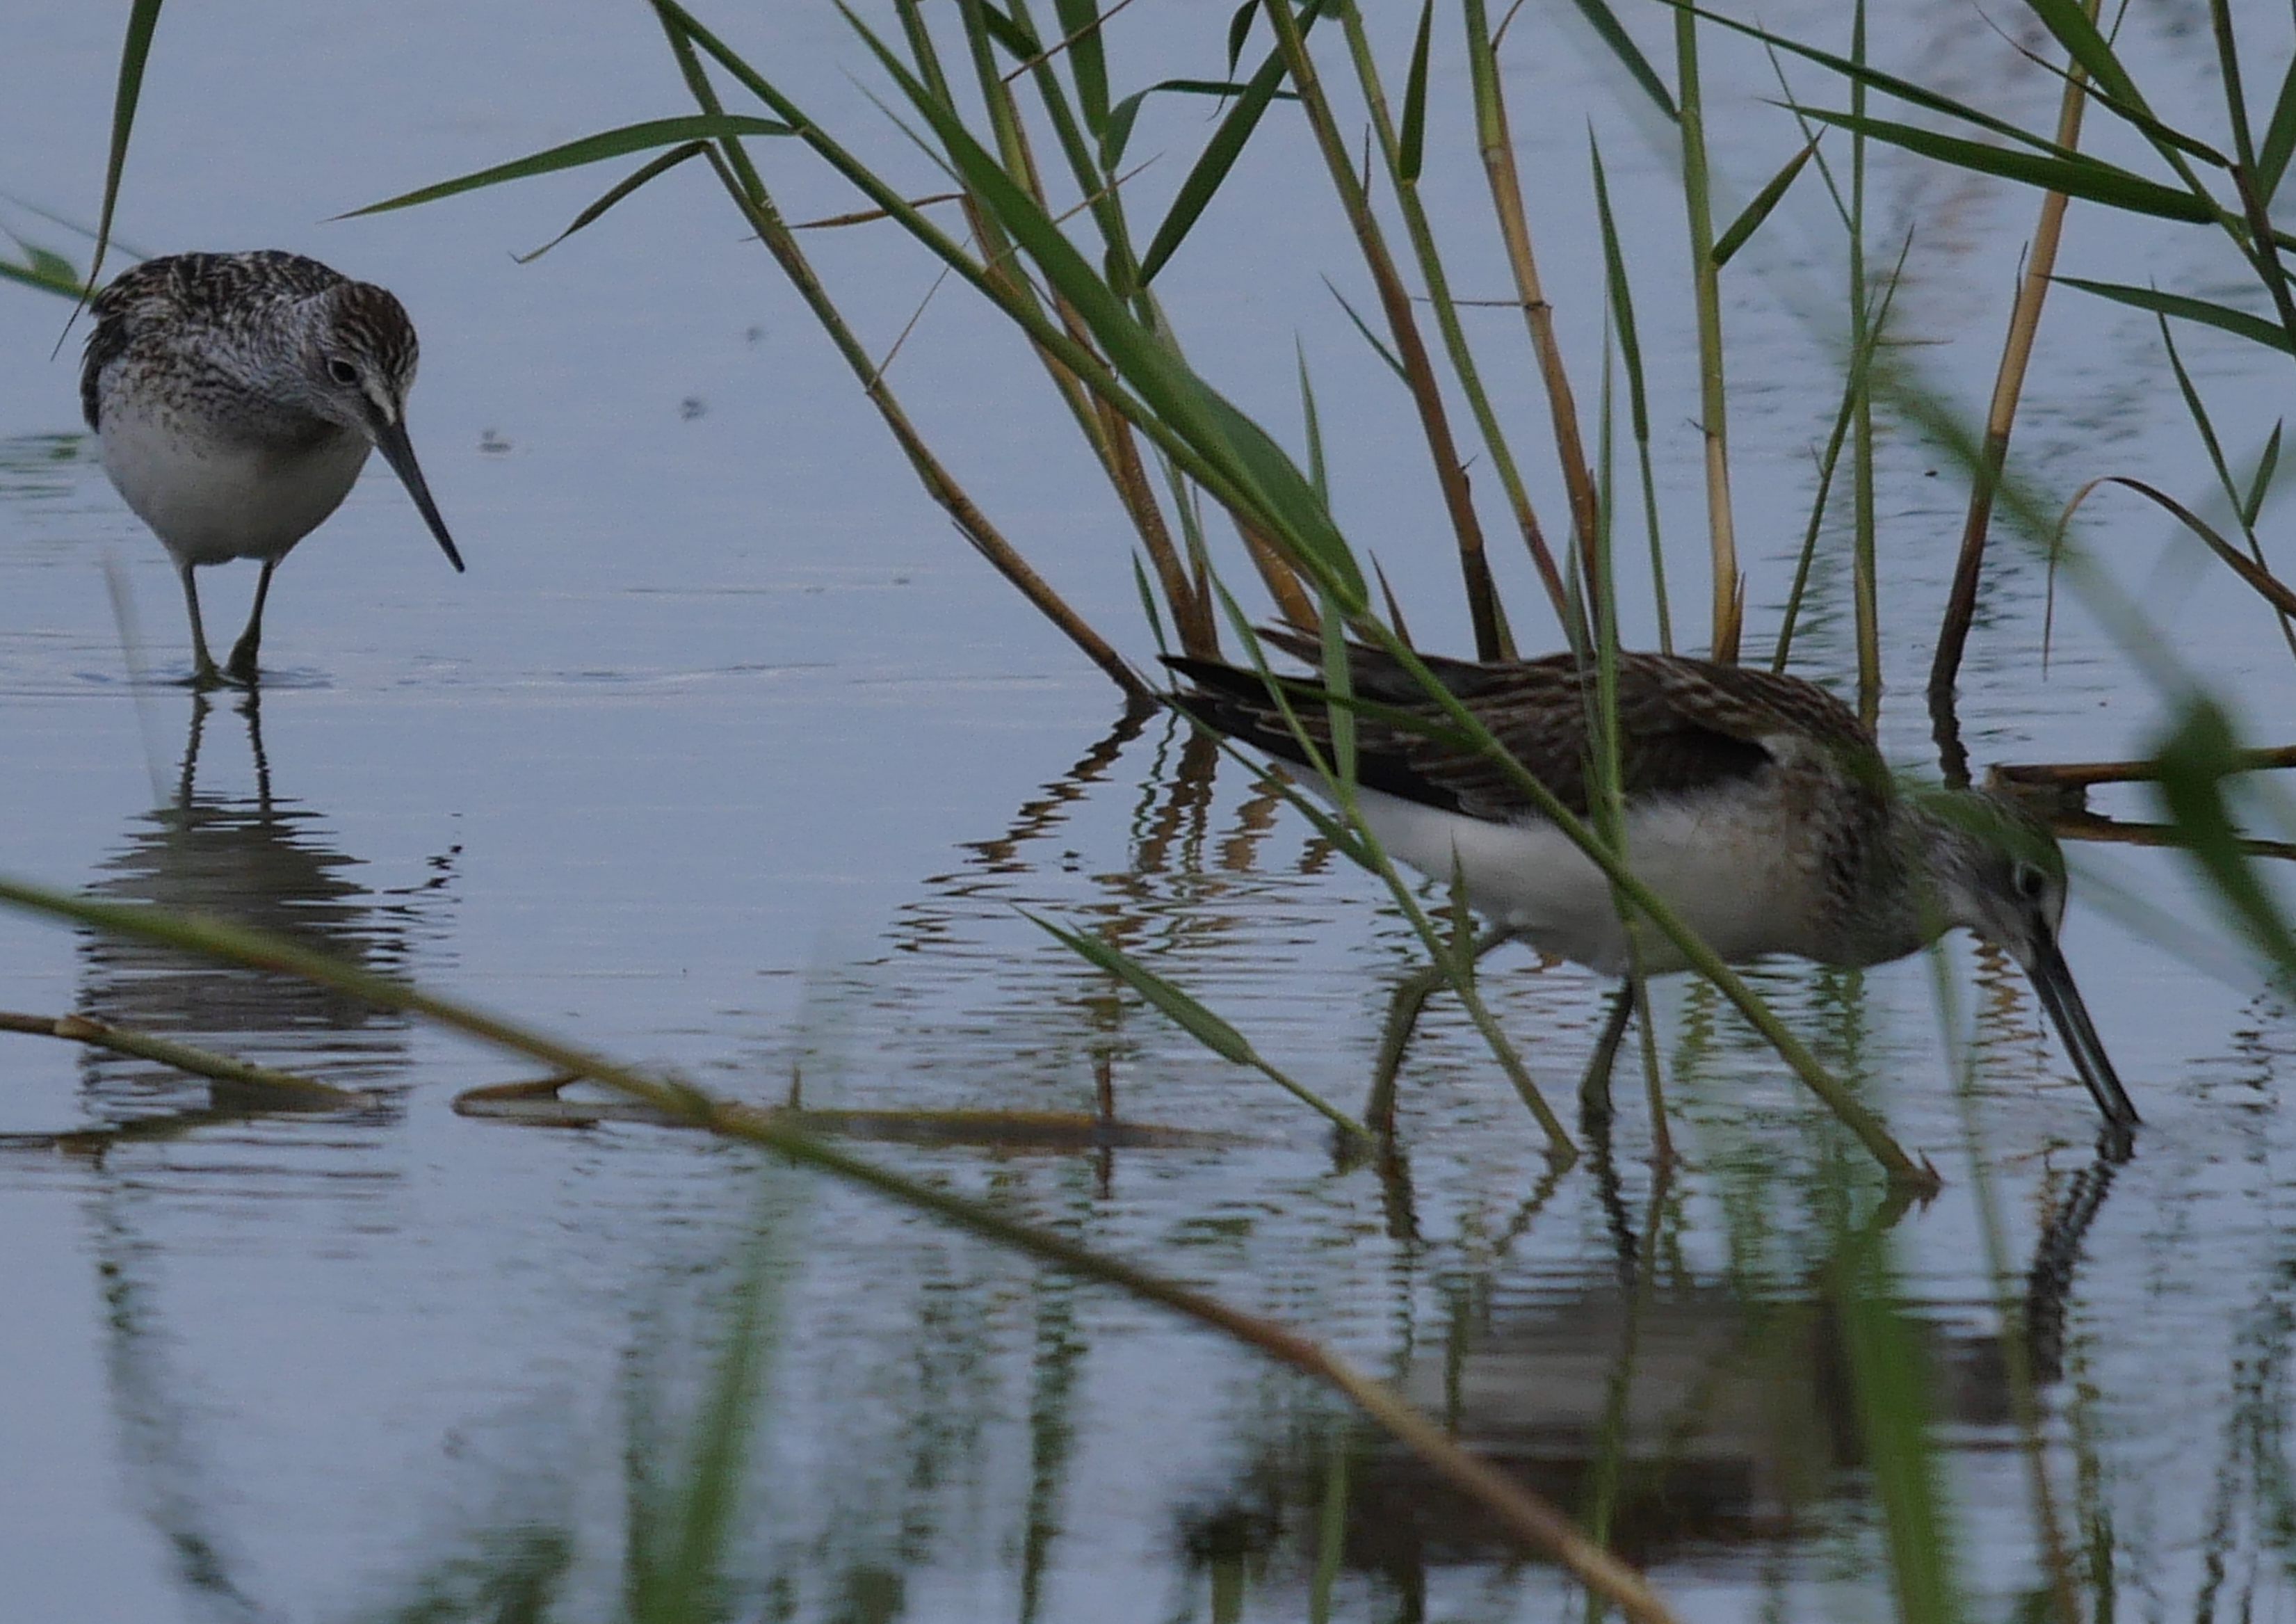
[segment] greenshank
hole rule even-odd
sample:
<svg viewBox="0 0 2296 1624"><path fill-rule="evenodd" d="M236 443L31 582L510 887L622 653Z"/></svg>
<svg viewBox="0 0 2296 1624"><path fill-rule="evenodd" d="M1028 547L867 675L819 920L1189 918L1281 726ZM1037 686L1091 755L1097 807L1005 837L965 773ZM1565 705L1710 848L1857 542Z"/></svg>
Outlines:
<svg viewBox="0 0 2296 1624"><path fill-rule="evenodd" d="M1899 958L1963 926L2007 952L2026 972L2110 1128L2123 1133L2139 1120L2100 1041L2057 943L2067 888L2062 855L2046 828L2007 799L1977 791L1906 792L1893 784L1874 738L1848 706L1804 679L1686 657L1623 652L1618 657L1616 701L1624 837L1633 872L1727 963L1783 954L1855 968ZM1686 968L1674 945L1651 930L1632 945L1603 873L1558 830L1506 768L1462 737L1439 704L1386 652L1350 645L1357 809L1386 852L1440 882L1457 876L1472 906L1491 923L1476 954L1512 939L1614 977L1628 977L1637 945L1644 972ZM1488 664L1421 656L1429 671L1574 816L1588 816L1591 668L1563 654ZM1193 685L1171 701L1196 722L1291 764L1312 790L1333 799L1300 734L1329 762L1329 695L1318 684L1194 659L1166 660ZM1623 984L1587 1074L1591 1104L1632 1011L1632 982ZM1399 997L1382 1066L1390 1068L1434 978ZM1320 666L1318 640L1274 630L1269 642Z"/></svg>
<svg viewBox="0 0 2296 1624"><path fill-rule="evenodd" d="M184 589L194 646L193 686L255 682L264 605L277 563L343 501L373 449L381 449L456 571L464 566L421 473L406 426L406 400L417 370L417 336L402 304L384 288L349 280L319 262L281 250L225 254L187 253L149 259L123 273L94 299L81 379L83 414L100 442L102 464L119 494L169 551ZM221 672L209 655L193 571L242 557L262 562L250 619Z"/></svg>

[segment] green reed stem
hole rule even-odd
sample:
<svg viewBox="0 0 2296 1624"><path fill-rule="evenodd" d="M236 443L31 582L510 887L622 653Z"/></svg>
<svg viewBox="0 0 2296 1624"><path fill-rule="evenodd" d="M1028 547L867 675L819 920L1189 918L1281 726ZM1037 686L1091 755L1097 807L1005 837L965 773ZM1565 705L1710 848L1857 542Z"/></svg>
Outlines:
<svg viewBox="0 0 2296 1624"><path fill-rule="evenodd" d="M1610 317L1627 377L1631 429L1636 441L1642 503L1652 567L1653 595L1660 652L1672 654L1674 647L1659 505L1656 494L1645 372L1637 332L1632 291L1617 231L1599 146L1589 131L1589 151L1604 258ZM1611 514L1613 497L1606 489L1601 511Z"/></svg>
<svg viewBox="0 0 2296 1624"><path fill-rule="evenodd" d="M1871 390L1866 387L1866 368L1850 369L1853 439L1853 594L1857 666L1857 710L1861 722L1870 732L1878 723L1882 684L1876 550L1874 440ZM1867 144L1863 132L1853 129L1851 140L1849 234L1849 292L1852 356L1867 354L1873 342L1867 329L1872 317L1866 259L1866 193ZM1862 69L1866 55L1866 2L1857 0L1853 12L1851 62ZM1866 87L1863 78L1852 78L1851 109L1854 118L1865 115Z"/></svg>
<svg viewBox="0 0 2296 1624"><path fill-rule="evenodd" d="M1699 73L1696 18L1689 9L1677 9L1675 18L1680 141L1699 353L1701 420L1709 519L1711 584L1711 652L1714 659L1730 663L1737 659L1742 594L1729 486L1726 379L1718 267L1715 263L1710 184Z"/></svg>

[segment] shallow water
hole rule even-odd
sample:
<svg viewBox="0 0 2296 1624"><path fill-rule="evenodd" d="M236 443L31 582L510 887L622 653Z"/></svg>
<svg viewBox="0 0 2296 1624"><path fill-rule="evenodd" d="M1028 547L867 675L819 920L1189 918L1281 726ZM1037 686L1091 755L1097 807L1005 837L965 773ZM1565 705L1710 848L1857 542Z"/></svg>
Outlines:
<svg viewBox="0 0 2296 1624"><path fill-rule="evenodd" d="M1455 1422L1535 1486L1583 1508L1630 1326L1613 1527L1687 1618L1841 1618L1889 1607L1877 1507L1842 1387L1827 1272L1851 1255L1874 1195L1820 1111L1710 996L1672 988L1661 1036L1686 1167L1665 1190L1637 1295L1620 1259L1652 1220L1651 1145L1639 1101L1624 1101L1615 1158L1550 1177L1534 1128L1463 1020L1439 999L1403 1094L1409 1181L1335 1169L1320 1124L1261 1080L1216 1061L1030 926L1021 907L1103 930L1350 1109L1409 933L1370 881L1165 721L1118 726L1114 692L980 565L917 490L825 348L697 171L646 194L534 265L514 265L606 184L603 171L373 220L317 218L592 129L683 110L644 14L609 7L530 39L507 16L431 6L335 21L291 7L168 13L120 217L152 250L289 246L395 288L423 332L415 440L472 572L443 567L387 471L292 558L273 597L261 703L196 700L164 681L184 665L180 610L158 548L111 493L78 431L71 349L51 365L62 308L0 287L0 869L249 918L748 1100L882 1108L1091 1111L1236 1136L1236 1144L1100 1155L870 1146L868 1152L1311 1332ZM86 1011L371 1091L373 1108L324 1117L225 1109L203 1086L144 1064L10 1037L0 1103L0 1571L7 1620L381 1619L517 1583L550 1598L546 1617L605 1619L644 1562L630 1519L633 1461L669 1473L705 1429L715 1365L747 1300L762 1362L728 1615L837 1619L1550 1618L1569 1603L1552 1569L1527 1562L1348 1423L1333 1400L1158 1312L696 1135L622 1124L574 1132L458 1117L463 1090L521 1067L397 1017L248 974L0 917L0 1007ZM1855 976L1766 966L1755 979L1949 1182L1890 1232L1928 1355L1964 1572L1986 1614L2037 1584L2037 1542L2008 1372L2029 1361L2044 1379L2045 1431L2060 1524L2085 1571L2145 1615L2283 1615L2294 1255L2277 1070L2296 1036L2164 853L2125 845L2077 852L2068 943L2099 1026L2148 1120L2135 1161L2095 1158L2092 1112L2014 969L1957 946L1946 968L1982 1062L1973 1120L2008 1255L1991 1274L1929 964ZM1399 582L1431 646L1464 638L1421 462L1392 432L1391 385L1316 275L1354 267L1305 153L1276 137L1168 291L1191 345L1237 398L1295 439L1294 333L1314 365L1341 518ZM1683 314L1667 296L1680 254L1667 165L1562 12L1525 12L1518 132L1584 399L1596 377L1598 266L1582 160L1590 108L1622 212L1665 391L1657 414L1668 521L1678 542L1699 533ZM1144 662L1125 541L1040 384L952 289L937 294L893 378L988 509L1088 616ZM1765 649L1833 406L1833 373L1800 311L1834 284L1814 196L1794 198L1731 275L1740 522ZM2142 753L2161 714L2083 605L2062 596L2041 682L2042 570L2005 559L1964 672L1964 728L1979 761L2110 759ZM2199 497L2202 468L2149 322L2065 295L2019 430L2037 472L2062 488L2106 472ZM1900 312L1937 376L1981 399L2032 200L1877 164L1877 238L1919 223ZM2236 699L2261 739L2292 692L2267 617L2129 499L2098 498L2091 542L2169 647ZM111 20L50 16L0 63L0 150L39 160L4 178L57 205L95 196L112 68ZM1893 758L1929 753L1919 697L1964 490L1940 452L1893 434L1882 451ZM1486 991L1557 1096L1577 1075L1603 988L1570 968L1492 960ZM1886 57L2032 120L2052 95L1960 7L1906 8ZM739 36L833 117L883 132L834 18L791 15ZM819 235L818 251L878 342L890 344L933 281L884 227ZM2221 271L2185 236L2144 237L2075 215L2065 268L2205 291ZM2285 397L2257 353L2189 339L2235 456L2251 456ZM1144 80L1216 68L1223 8L1134 16L1126 60ZM1462 285L1499 286L1464 146L1434 185L1462 229ZM1841 583L1820 581L1801 669L1838 679L1849 667ZM770 152L793 216L850 207L794 154ZM1750 193L1792 147L1762 118L1726 164ZM1158 109L1141 138L1173 149L1147 183L1169 187L1201 109ZM1718 106L1771 94L1759 61L1715 48ZM1527 568L1493 535L1528 642L1538 623ZM219 570L205 586L212 625L228 626L250 581ZM2147 43L2172 85L2196 78L2196 37ZM1335 1571L1318 1579L1319 1529L1343 1482ZM1995 1303L2012 1300L2032 1334L2005 1346ZM1677 617L1696 625L1702 583L1675 581Z"/></svg>

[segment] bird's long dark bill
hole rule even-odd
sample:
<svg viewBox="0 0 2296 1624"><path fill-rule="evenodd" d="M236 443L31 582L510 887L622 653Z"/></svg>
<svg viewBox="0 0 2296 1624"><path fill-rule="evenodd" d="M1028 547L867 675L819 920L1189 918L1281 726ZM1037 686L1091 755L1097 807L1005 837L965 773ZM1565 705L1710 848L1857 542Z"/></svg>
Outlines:
<svg viewBox="0 0 2296 1624"><path fill-rule="evenodd" d="M375 444L408 490L430 530L455 570L463 571L463 563L432 498L415 458L404 421L387 424L375 434Z"/></svg>
<svg viewBox="0 0 2296 1624"><path fill-rule="evenodd" d="M2061 952L2045 931L2027 971L2077 1070L2108 1121L2117 1127L2134 1127L2140 1121L2137 1113L2114 1071Z"/></svg>

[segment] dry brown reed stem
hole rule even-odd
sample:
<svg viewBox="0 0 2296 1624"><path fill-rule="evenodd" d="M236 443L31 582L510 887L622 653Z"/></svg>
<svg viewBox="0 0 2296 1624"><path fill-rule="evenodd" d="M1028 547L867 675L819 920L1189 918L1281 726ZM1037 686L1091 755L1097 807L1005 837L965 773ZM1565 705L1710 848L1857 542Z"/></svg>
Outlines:
<svg viewBox="0 0 2296 1624"><path fill-rule="evenodd" d="M1280 619L1304 631L1316 631L1322 622L1316 603L1277 545L1238 513L1230 514L1245 545L1247 554L1275 603Z"/></svg>
<svg viewBox="0 0 2296 1624"><path fill-rule="evenodd" d="M1147 710L1160 703L1154 692L1017 552L931 452L823 285L739 143L728 139L709 148L709 160L737 209L744 216L862 385L932 500L947 513L969 544L1119 686L1130 708ZM704 112L723 116L723 106L686 37L664 17L664 29L691 92Z"/></svg>
<svg viewBox="0 0 2296 1624"><path fill-rule="evenodd" d="M1552 307L1543 297L1493 43L1489 40L1482 0L1465 0L1470 53L1474 53L1479 145L1518 297L1546 395L1581 563L1581 578L1589 589L1606 574L1596 566L1601 511L1593 476L1586 455L1575 401L1555 336ZM1554 569L1526 509L1527 534L1545 576ZM1592 623L1603 623L1598 609Z"/></svg>
<svg viewBox="0 0 2296 1624"><path fill-rule="evenodd" d="M2003 764L1990 768L1988 776L1988 785L2022 791L2082 791L2105 783L2157 781L2161 775L2158 763L2149 759L2088 763ZM2237 753L2235 770L2244 772L2296 767L2296 746L2249 750Z"/></svg>
<svg viewBox="0 0 2296 1624"><path fill-rule="evenodd" d="M2061 839L2107 844L2125 844L2141 848L2185 849L2193 844L2188 834L2177 824L2128 823L2082 810L2054 808L2046 816L2051 831ZM2296 861L2296 843L2243 838L2234 842L2244 856L2283 861Z"/></svg>
<svg viewBox="0 0 2296 1624"><path fill-rule="evenodd" d="M1704 135L1694 14L1686 5L1675 12L1678 117L1691 249L1701 373L1701 417L1710 528L1713 660L1735 663L1742 622L1743 585L1738 567L1728 469L1726 410L1718 267L1714 263L1710 178Z"/></svg>
<svg viewBox="0 0 2296 1624"><path fill-rule="evenodd" d="M1426 439L1458 546L1464 583L1480 660L1513 659L1515 652L1496 588L1465 471L1458 455L1431 363L1406 288L1324 92L1290 0L1265 0L1265 10L1275 31L1285 64L1379 296Z"/></svg>
<svg viewBox="0 0 2296 1624"><path fill-rule="evenodd" d="M2043 198L2030 250L2013 308L1989 406L1980 456L1928 684L1932 713L1948 712L1975 608L1992 509L2043 307L2057 256L2068 198L2054 191ZM2069 151L2077 148L2086 102L2086 76L2077 62L2068 65L2055 135L2056 144ZM2092 21L2098 16L2100 0L2087 0L2087 12ZM1949 766L1948 776L1965 780L1965 771Z"/></svg>
<svg viewBox="0 0 2296 1624"><path fill-rule="evenodd" d="M259 1066L226 1055L74 1014L53 1016L0 1012L0 1031L56 1038L160 1063L226 1085L266 1090L291 1097L304 1108L333 1109L367 1108L376 1103L371 1094L345 1090L308 1077Z"/></svg>
<svg viewBox="0 0 2296 1624"><path fill-rule="evenodd" d="M1676 1617L1639 1574L1588 1538L1557 1508L1462 1448L1415 1407L1323 1347L1277 1322L1247 1313L1143 1267L1086 1247L1061 1234L1009 1217L996 1207L907 1177L845 1152L793 1127L784 1112L718 1098L680 1080L646 1074L480 1010L256 931L140 906L100 902L0 878L0 902L96 929L301 978L385 1009L405 1012L541 1063L556 1077L582 1077L689 1124L770 1149L798 1164L817 1169L1083 1277L1106 1283L1217 1331L1339 1390L1431 1469L1471 1496L1528 1546L1550 1554L1595 1594L1645 1624L1673 1624Z"/></svg>

